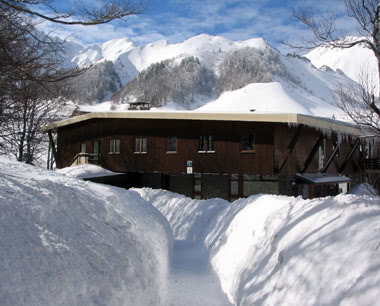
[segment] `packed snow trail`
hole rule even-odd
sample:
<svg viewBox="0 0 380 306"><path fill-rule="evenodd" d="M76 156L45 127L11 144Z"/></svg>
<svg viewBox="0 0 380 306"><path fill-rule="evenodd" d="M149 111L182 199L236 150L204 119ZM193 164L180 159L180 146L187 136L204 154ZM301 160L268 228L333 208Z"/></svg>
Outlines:
<svg viewBox="0 0 380 306"><path fill-rule="evenodd" d="M171 272L169 278L168 292L169 306L231 306L226 295L225 295L220 286L220 281L214 273L210 265L209 260L208 253L205 247L200 243L187 240L175 240L174 245L171 267Z"/></svg>

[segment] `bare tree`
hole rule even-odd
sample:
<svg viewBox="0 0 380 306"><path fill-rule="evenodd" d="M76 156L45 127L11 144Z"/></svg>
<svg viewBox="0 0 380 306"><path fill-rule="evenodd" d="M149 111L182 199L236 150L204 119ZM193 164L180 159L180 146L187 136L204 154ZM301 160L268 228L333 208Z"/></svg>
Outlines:
<svg viewBox="0 0 380 306"><path fill-rule="evenodd" d="M338 106L350 117L352 121L363 127L373 131L378 135L380 135L380 112L377 94L377 88L376 84L373 80L373 77L365 71L363 71L358 78L359 83L348 86L340 85L337 90L338 101Z"/></svg>
<svg viewBox="0 0 380 306"><path fill-rule="evenodd" d="M89 67L81 68L76 67L68 68L64 66L66 42L36 31L35 24L41 20L62 25L80 25L87 26L107 23L113 20L143 13L148 8L149 0L101 0L89 2L76 1L71 10L65 11L56 6L54 1L48 0L0 0L0 111L0 152L6 151L15 155L18 160L33 163L43 137L39 131L41 126L54 119L59 106L56 102L59 95L59 89L53 85L81 74Z"/></svg>
<svg viewBox="0 0 380 306"><path fill-rule="evenodd" d="M313 34L311 39L305 39L304 37L299 45L287 44L297 48L312 48L323 45L335 48L349 48L359 45L366 47L372 51L377 60L377 81L373 82L373 76L369 76L369 71L363 71L360 81L359 87L353 88L341 88L337 91L339 103L338 104L351 118L355 122L361 125L374 130L380 135L379 123L380 121L380 103L379 99L380 93L380 2L377 0L344 0L348 16L356 22L361 38L355 38L347 36L339 29L336 23L337 18L335 13L330 11L326 12L315 12L312 7L302 7L293 9L293 16L298 20L309 28Z"/></svg>
<svg viewBox="0 0 380 306"><path fill-rule="evenodd" d="M66 25L95 25L108 23L116 19L121 19L128 16L142 14L148 9L149 1L145 0L138 0L134 1L128 0L109 0L87 1L85 4L83 0L74 1L74 4L70 10L64 10L60 9L50 0L0 0L0 4L6 8L19 12L28 16L40 18L47 21Z"/></svg>
<svg viewBox="0 0 380 306"><path fill-rule="evenodd" d="M24 162L30 164L34 164L39 158L41 154L46 148L46 135L41 131L41 126L46 125L50 122L56 120L58 116L59 106L58 100L51 96L53 91L35 86L34 82L28 81L19 82L19 88L13 91L11 97L13 102L11 107L7 109L7 115L8 119L0 126L0 134L3 145L0 149L0 153L14 155L18 161Z"/></svg>

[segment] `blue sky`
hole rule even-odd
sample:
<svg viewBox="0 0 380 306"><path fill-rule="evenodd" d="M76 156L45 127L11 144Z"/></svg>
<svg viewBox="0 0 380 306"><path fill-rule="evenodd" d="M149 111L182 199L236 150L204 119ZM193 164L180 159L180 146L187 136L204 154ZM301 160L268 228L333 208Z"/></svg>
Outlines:
<svg viewBox="0 0 380 306"><path fill-rule="evenodd" d="M70 36L71 39L85 45L102 42L117 38L128 37L138 45L164 39L172 43L181 42L193 36L204 33L212 35L219 35L235 41L258 37L262 37L273 46L283 51L287 50L280 42L284 40L296 41L301 37L309 34L305 28L291 17L291 9L293 5L311 3L315 9L324 9L328 8L338 13L338 24L350 34L354 31L354 22L345 16L344 0L151 0L151 5L148 12L143 15L129 17L124 21L115 21L110 24L87 27L78 26L70 27L59 27L53 24L43 23L39 26L46 31L53 31L57 35L64 37ZM74 0L55 0L61 5L69 7Z"/></svg>

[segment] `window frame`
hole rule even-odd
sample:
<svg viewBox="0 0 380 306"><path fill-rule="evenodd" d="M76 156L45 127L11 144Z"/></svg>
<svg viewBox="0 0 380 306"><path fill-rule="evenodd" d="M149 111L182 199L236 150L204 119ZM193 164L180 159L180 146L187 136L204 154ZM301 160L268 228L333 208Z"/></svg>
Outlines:
<svg viewBox="0 0 380 306"><path fill-rule="evenodd" d="M110 139L109 155L110 154L120 154L120 146L121 144L120 139Z"/></svg>
<svg viewBox="0 0 380 306"><path fill-rule="evenodd" d="M134 154L147 154L148 148L148 139L147 137L139 136L137 137L135 137L135 143ZM145 141L145 145L144 147L144 143ZM145 148L145 152L144 150Z"/></svg>
<svg viewBox="0 0 380 306"><path fill-rule="evenodd" d="M211 135L207 135L209 136L199 136L199 142L198 149L198 153L216 153L215 148L215 136ZM200 144L204 143L203 144L203 145Z"/></svg>
<svg viewBox="0 0 380 306"><path fill-rule="evenodd" d="M256 137L255 133L251 133L253 134L245 135L241 136L240 147L240 152L243 153L256 153ZM246 138L247 137L252 137L252 149L245 149L244 146L244 138ZM250 139L250 143L251 145L251 141Z"/></svg>
<svg viewBox="0 0 380 306"><path fill-rule="evenodd" d="M178 147L178 143L177 139L178 140L177 136L168 136L167 139L166 153L171 154L176 154L177 152ZM173 151L172 148L170 147L171 141L170 143L170 138L175 139L175 148Z"/></svg>

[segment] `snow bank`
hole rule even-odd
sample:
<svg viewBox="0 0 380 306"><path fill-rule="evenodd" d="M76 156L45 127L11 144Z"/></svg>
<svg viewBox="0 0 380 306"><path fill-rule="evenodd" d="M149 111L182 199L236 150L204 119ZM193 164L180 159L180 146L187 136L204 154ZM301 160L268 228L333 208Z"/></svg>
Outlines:
<svg viewBox="0 0 380 306"><path fill-rule="evenodd" d="M222 288L234 305L332 305L378 305L380 281L380 199L376 197L347 195L310 200L282 196L260 195L238 200L229 205L213 211L214 219L210 214L208 218L209 222L200 222L194 217L205 208L200 204L206 201L187 200L177 195L145 189L139 192L165 214L173 227L180 220L187 220L186 225L177 226L174 235L184 235L177 228L197 228L198 233L203 231L204 242L208 249L211 263L221 282ZM213 205L213 200L208 200L209 204ZM164 197L167 202L163 204Z"/></svg>
<svg viewBox="0 0 380 306"><path fill-rule="evenodd" d="M367 183L362 183L364 184L359 184L352 187L348 193L360 196L374 196L378 195L376 189L371 185Z"/></svg>
<svg viewBox="0 0 380 306"><path fill-rule="evenodd" d="M184 240L203 241L207 233L207 229L210 223L220 211L226 208L230 203L222 199L202 200L194 200L185 196L167 191L148 188L136 189L131 189L137 192L147 201L151 203L166 217L172 228L175 239Z"/></svg>
<svg viewBox="0 0 380 306"><path fill-rule="evenodd" d="M156 209L146 202L136 193L112 187L86 182L0 158L0 302L2 306L13 305L139 305L166 305L166 290L170 248L172 243L171 230L166 221Z"/></svg>

